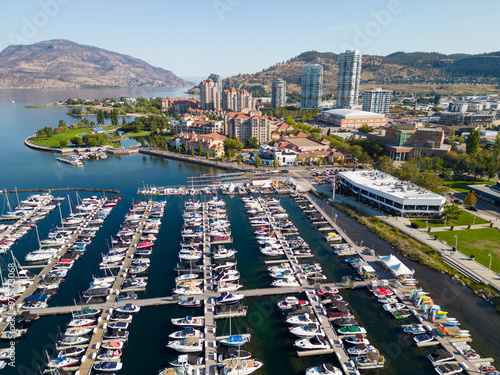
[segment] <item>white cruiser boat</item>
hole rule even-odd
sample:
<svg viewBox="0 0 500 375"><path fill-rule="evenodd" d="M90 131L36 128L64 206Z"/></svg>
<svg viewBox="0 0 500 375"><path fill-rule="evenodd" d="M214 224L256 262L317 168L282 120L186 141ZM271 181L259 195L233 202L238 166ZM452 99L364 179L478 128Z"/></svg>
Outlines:
<svg viewBox="0 0 500 375"><path fill-rule="evenodd" d="M203 342L204 340L197 337L187 337L187 338L179 340L174 341L170 341L167 345L167 347L175 350L182 353L192 353L199 352L203 350Z"/></svg>
<svg viewBox="0 0 500 375"><path fill-rule="evenodd" d="M328 342L321 336L315 336L315 337L304 339L302 339L295 341L294 346L302 350L313 350L330 349L330 346Z"/></svg>
<svg viewBox="0 0 500 375"><path fill-rule="evenodd" d="M301 325L289 328L290 333L291 333L301 338L305 338L317 336L325 336L325 332L321 328L320 324L315 322L316 323L311 323L307 325Z"/></svg>
<svg viewBox="0 0 500 375"><path fill-rule="evenodd" d="M343 375L342 371L338 368L329 363L326 363L320 366L308 368L305 373L307 375Z"/></svg>

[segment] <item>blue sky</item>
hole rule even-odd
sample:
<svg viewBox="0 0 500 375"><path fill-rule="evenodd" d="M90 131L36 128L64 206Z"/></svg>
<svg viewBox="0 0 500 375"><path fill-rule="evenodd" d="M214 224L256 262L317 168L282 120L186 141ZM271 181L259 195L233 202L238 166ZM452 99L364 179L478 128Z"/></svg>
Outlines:
<svg viewBox="0 0 500 375"><path fill-rule="evenodd" d="M168 69L180 76L205 76L212 72L225 76L241 73L253 73L309 50L338 53L347 48L357 48L364 54L384 55L398 51L434 51L446 53L480 53L500 50L498 42L500 1L494 0L383 0L310 0L304 1L286 0L23 0L0 0L0 51L11 44L31 44L42 40L62 38L130 55L144 60L153 65Z"/></svg>

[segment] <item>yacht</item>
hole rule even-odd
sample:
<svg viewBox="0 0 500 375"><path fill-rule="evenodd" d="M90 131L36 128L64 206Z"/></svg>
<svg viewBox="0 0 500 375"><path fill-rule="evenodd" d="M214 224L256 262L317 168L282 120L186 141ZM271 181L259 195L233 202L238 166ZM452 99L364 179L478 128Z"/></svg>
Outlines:
<svg viewBox="0 0 500 375"><path fill-rule="evenodd" d="M183 339L187 337L193 337L204 338L204 333L191 327L187 327L182 330L178 331L177 331L169 335L170 338L175 339Z"/></svg>
<svg viewBox="0 0 500 375"><path fill-rule="evenodd" d="M216 305L229 304L235 303L243 299L245 295L239 294L233 294L226 292L222 292L220 296L216 299L215 303Z"/></svg>
<svg viewBox="0 0 500 375"><path fill-rule="evenodd" d="M93 365L94 370L101 372L108 372L112 373L118 371L122 369L123 365L121 362L117 361L104 361L106 362L101 362Z"/></svg>
<svg viewBox="0 0 500 375"><path fill-rule="evenodd" d="M175 350L182 353L192 353L199 352L203 350L203 339L196 337L186 337L188 338L168 342L167 347Z"/></svg>
<svg viewBox="0 0 500 375"><path fill-rule="evenodd" d="M204 325L204 317L199 317L187 316L183 318L172 318L171 321L173 325L184 327L203 327Z"/></svg>
<svg viewBox="0 0 500 375"><path fill-rule="evenodd" d="M225 361L225 366L222 372L225 375L247 375L252 373L256 371L262 367L263 363L259 361L251 359L245 359L245 360L237 358L233 358Z"/></svg>
<svg viewBox="0 0 500 375"><path fill-rule="evenodd" d="M337 330L338 333L344 335L349 335L356 334L354 335L361 334L366 334L366 330L365 328L354 325L350 325L352 326L346 326L342 327Z"/></svg>
<svg viewBox="0 0 500 375"><path fill-rule="evenodd" d="M309 313L304 313L306 314L292 316L287 318L286 321L287 324L295 325L299 325L303 326L304 325L308 325L315 322L315 320L311 319Z"/></svg>
<svg viewBox="0 0 500 375"><path fill-rule="evenodd" d="M385 360L383 356L382 356L377 352L370 352L365 355L362 355L355 358L355 363L359 370L360 369L368 369L381 368L384 366Z"/></svg>
<svg viewBox="0 0 500 375"><path fill-rule="evenodd" d="M338 368L329 363L325 363L320 366L312 367L307 369L305 373L307 375L343 375L342 371Z"/></svg>
<svg viewBox="0 0 500 375"><path fill-rule="evenodd" d="M301 338L304 338L318 336L325 336L325 332L322 329L319 323L310 323L307 325L301 325L289 328L290 333L291 333Z"/></svg>
<svg viewBox="0 0 500 375"><path fill-rule="evenodd" d="M323 337L319 336L313 336L315 337L304 339L302 339L295 341L294 346L302 350L313 350L330 349L330 345L328 343Z"/></svg>
<svg viewBox="0 0 500 375"><path fill-rule="evenodd" d="M427 358L435 365L441 364L441 363L453 360L454 359L454 355L448 351L444 349L438 349L433 353L428 355Z"/></svg>

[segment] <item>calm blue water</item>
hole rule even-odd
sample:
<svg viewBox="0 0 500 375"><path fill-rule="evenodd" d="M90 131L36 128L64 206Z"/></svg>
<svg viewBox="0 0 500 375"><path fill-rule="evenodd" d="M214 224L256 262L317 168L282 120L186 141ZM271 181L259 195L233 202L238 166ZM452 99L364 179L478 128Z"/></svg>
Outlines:
<svg viewBox="0 0 500 375"><path fill-rule="evenodd" d="M52 306L71 304L87 286L93 274L98 274L97 266L111 236L116 233L133 200L142 199L135 192L143 183L158 185L184 185L188 176L204 173L221 173L213 169L191 164L139 155L89 162L81 169L56 162L54 154L42 153L27 149L22 141L41 127L54 126L62 119L71 124L76 121L49 103L71 97L90 98L112 96L179 96L186 90L181 88L137 89L81 90L0 90L0 127L3 142L0 151L0 188L20 188L94 187L120 190L123 200L114 209L82 258L71 271L67 279L51 302ZM247 349L266 364L259 374L303 374L306 368L324 362L336 363L334 357L299 359L293 349L294 338L290 335L276 306L279 297L249 299L249 313L247 317L235 320L235 326L253 334L252 340ZM450 282L449 278L404 259L405 264L414 269L423 287L471 332L474 339L473 346L484 356L491 356L500 361L500 344L498 338L500 330L500 318L490 306L475 296L467 289ZM434 372L425 356L430 350L415 349L408 337L402 336L399 324L392 320L365 290L345 292L344 297L356 311L358 319L368 330L370 338L390 362L379 374L430 374ZM143 309L134 319L130 329L130 339L123 356L124 369L119 374L154 374L177 355L165 348L169 334L176 329L170 323L170 318L193 314L201 314L203 310L187 311L174 306ZM166 206L162 228L155 245L148 274L149 281L147 290L142 297L156 297L171 294L174 280L184 198L170 197ZM231 224L241 281L245 288L269 287L271 281L266 270L265 259L260 254L241 199L225 197L228 214ZM43 361L45 351L52 355L59 330L69 321L69 316L43 317L31 327L26 338L17 343L16 368L3 370L5 374L34 374ZM304 239L308 241L315 254L314 260L322 264L329 281L339 281L343 275L352 274L352 270L333 256L323 237L299 210L297 203L283 196L281 200ZM392 248L369 232L366 228L338 213L342 226L354 240L372 244L382 255L393 252ZM37 245L34 231L17 243L13 250L20 259ZM57 209L39 224L40 235L44 237L61 218ZM75 192L54 192L62 197L68 195L75 201ZM61 206L63 217L69 213L67 200ZM218 331L228 331L227 323L220 321ZM27 105L48 105L42 109L25 109ZM83 198L91 194L79 193ZM21 199L28 194L20 194Z"/></svg>

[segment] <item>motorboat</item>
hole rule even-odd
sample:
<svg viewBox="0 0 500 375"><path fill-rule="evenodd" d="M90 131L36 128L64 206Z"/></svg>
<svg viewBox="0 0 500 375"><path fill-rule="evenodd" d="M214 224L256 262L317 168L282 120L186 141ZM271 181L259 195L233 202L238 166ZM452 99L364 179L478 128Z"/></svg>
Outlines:
<svg viewBox="0 0 500 375"><path fill-rule="evenodd" d="M361 335L354 335L352 336L344 337L343 340L346 344L347 343L354 345L370 345L370 344L369 340L365 338Z"/></svg>
<svg viewBox="0 0 500 375"><path fill-rule="evenodd" d="M342 327L354 325L358 325L359 324L355 318L353 317L346 317L344 318L338 318L333 320L332 322L335 326Z"/></svg>
<svg viewBox="0 0 500 375"><path fill-rule="evenodd" d="M424 334L416 336L413 338L417 345L429 342L434 340L435 338L435 336L433 335L427 334Z"/></svg>
<svg viewBox="0 0 500 375"><path fill-rule="evenodd" d="M348 354L354 356L365 355L370 352L378 352L378 351L374 346L361 344L362 345L357 345L347 349Z"/></svg>
<svg viewBox="0 0 500 375"><path fill-rule="evenodd" d="M188 338L168 342L167 347L175 350L182 353L192 353L199 352L203 350L203 339L196 337L186 337Z"/></svg>
<svg viewBox="0 0 500 375"><path fill-rule="evenodd" d="M118 349L114 350L107 350L103 353L97 356L98 361L99 360L108 361L115 360L119 359L122 355L122 351L121 349Z"/></svg>
<svg viewBox="0 0 500 375"><path fill-rule="evenodd" d="M175 282L187 281L197 279L199 278L199 274L193 273L188 273L177 276L175 279Z"/></svg>
<svg viewBox="0 0 500 375"><path fill-rule="evenodd" d="M362 334L366 334L366 330L365 328L354 325L350 325L352 326L346 326L342 327L337 330L338 333L344 335L350 335L354 334L355 335Z"/></svg>
<svg viewBox="0 0 500 375"><path fill-rule="evenodd" d="M182 368L191 367L199 367L203 366L204 361L203 357L198 357L197 355L187 354L182 354L184 355L179 355L176 359L170 362L170 366L171 365L175 367L184 367Z"/></svg>
<svg viewBox="0 0 500 375"><path fill-rule="evenodd" d="M315 322L315 320L311 319L310 315L307 313L300 315L291 316L286 319L286 323L289 324L293 325L302 326L308 325Z"/></svg>
<svg viewBox="0 0 500 375"><path fill-rule="evenodd" d="M57 369L72 366L77 364L80 360L79 358L71 357L57 357L50 359L50 360L47 364L48 369L49 368L53 368Z"/></svg>
<svg viewBox="0 0 500 375"><path fill-rule="evenodd" d="M71 320L68 324L68 327L81 327L91 325L95 323L96 321L96 319L91 319L83 318L81 319L75 319Z"/></svg>
<svg viewBox="0 0 500 375"><path fill-rule="evenodd" d="M20 339L21 338L26 334L27 330L28 329L12 329L14 330L8 329L10 330L6 330L0 334L0 339L5 340L11 341Z"/></svg>
<svg viewBox="0 0 500 375"><path fill-rule="evenodd" d="M203 292L201 288L194 286L189 286L187 287L178 287L173 290L174 295L175 294L182 295L191 295L200 294Z"/></svg>
<svg viewBox="0 0 500 375"><path fill-rule="evenodd" d="M320 366L312 367L307 369L305 373L307 375L343 375L342 371L338 368L329 363L325 363Z"/></svg>
<svg viewBox="0 0 500 375"><path fill-rule="evenodd" d="M72 313L74 319L78 319L91 318L96 316L100 314L102 310L96 309L94 309L87 306L83 306L80 310L75 311Z"/></svg>
<svg viewBox="0 0 500 375"><path fill-rule="evenodd" d="M392 290L390 290L382 287L373 292L373 295L378 298L386 296L390 296L395 294L394 293Z"/></svg>
<svg viewBox="0 0 500 375"><path fill-rule="evenodd" d="M319 336L315 336L311 338L302 339L295 341L294 346L302 350L315 350L328 349L331 347L328 343L323 337Z"/></svg>
<svg viewBox="0 0 500 375"><path fill-rule="evenodd" d="M385 304L382 306L385 311L390 312L401 310L407 307L404 303L387 303L389 304Z"/></svg>
<svg viewBox="0 0 500 375"><path fill-rule="evenodd" d="M245 359L245 360L237 358L234 358L224 361L225 367L222 371L226 375L247 375L252 373L256 371L262 367L263 363L259 361L251 359Z"/></svg>
<svg viewBox="0 0 500 375"><path fill-rule="evenodd" d="M459 373L463 371L463 369L459 364L451 363L445 363L439 365L435 367L435 371L439 374L443 375L447 375Z"/></svg>
<svg viewBox="0 0 500 375"><path fill-rule="evenodd" d="M67 336L81 336L86 335L92 332L93 330L93 328L87 327L73 327L75 328L70 328L65 331L64 335Z"/></svg>
<svg viewBox="0 0 500 375"><path fill-rule="evenodd" d="M110 317L109 321L124 321L130 323L132 320L133 316L134 315L125 313L117 312L115 311Z"/></svg>
<svg viewBox="0 0 500 375"><path fill-rule="evenodd" d="M199 317L187 316L183 318L172 318L171 321L173 325L184 327L203 327L204 325L204 317Z"/></svg>
<svg viewBox="0 0 500 375"><path fill-rule="evenodd" d="M130 303L128 303L123 306L116 308L117 313L118 312L130 314L134 314L139 312L140 311L140 307L138 306L136 306Z"/></svg>
<svg viewBox="0 0 500 375"><path fill-rule="evenodd" d="M359 370L360 369L368 369L381 368L385 365L385 360L383 356L382 356L377 352L370 352L365 355L362 355L355 358L355 363Z"/></svg>
<svg viewBox="0 0 500 375"><path fill-rule="evenodd" d="M58 343L59 347L72 346L87 344L90 340L91 339L85 336L64 336Z"/></svg>
<svg viewBox="0 0 500 375"><path fill-rule="evenodd" d="M218 263L213 266L212 269L214 272L219 271L224 269L228 269L233 267L237 265L236 264L235 262L227 262L227 261L223 263Z"/></svg>
<svg viewBox="0 0 500 375"><path fill-rule="evenodd" d="M202 304L201 300L197 299L196 299L193 297L189 297L188 299L179 301L178 304L180 307L189 308L196 308L201 306Z"/></svg>
<svg viewBox="0 0 500 375"><path fill-rule="evenodd" d="M282 310L287 309L294 305L306 306L309 305L309 301L304 300L300 300L296 297L291 296L287 296L284 300L278 302L277 304L278 308Z"/></svg>
<svg viewBox="0 0 500 375"><path fill-rule="evenodd" d="M235 303L243 299L245 295L241 294L233 294L226 292L222 292L220 296L216 299L215 303L216 305L229 304Z"/></svg>
<svg viewBox="0 0 500 375"><path fill-rule="evenodd" d="M278 279L274 280L271 284L272 286L281 287L295 287L300 286L300 284L298 280L294 277L289 277L282 279Z"/></svg>
<svg viewBox="0 0 500 375"><path fill-rule="evenodd" d="M411 325L404 325L402 326L403 332L409 334L414 335L418 335L423 334L427 332L424 326L419 324L413 324Z"/></svg>
<svg viewBox="0 0 500 375"><path fill-rule="evenodd" d="M130 323L121 321L117 321L112 323L111 323L107 325L107 328L112 329L121 329L125 330L128 329L129 324Z"/></svg>
<svg viewBox="0 0 500 375"><path fill-rule="evenodd" d="M438 349L433 353L428 355L427 358L435 365L441 364L441 363L453 360L454 358L454 354L444 349Z"/></svg>
<svg viewBox="0 0 500 375"><path fill-rule="evenodd" d="M169 335L170 338L175 339L183 339L187 337L193 337L204 338L204 333L191 327L187 327L182 330L178 331L177 331Z"/></svg>
<svg viewBox="0 0 500 375"><path fill-rule="evenodd" d="M124 344L124 342L123 341L115 340L110 340L112 341L107 341L103 343L101 347L104 349L109 350L115 350L122 349Z"/></svg>
<svg viewBox="0 0 500 375"><path fill-rule="evenodd" d="M213 253L213 259L216 260L224 259L233 257L237 252L236 250L230 249L226 249L224 246L220 247Z"/></svg>
<svg viewBox="0 0 500 375"><path fill-rule="evenodd" d="M291 333L301 338L304 338L318 336L325 336L325 332L321 328L320 324L315 322L316 323L310 323L307 325L301 325L289 328L290 333Z"/></svg>
<svg viewBox="0 0 500 375"><path fill-rule="evenodd" d="M122 369L123 365L121 362L117 361L104 361L93 365L93 369L100 372L108 372L112 373L118 371Z"/></svg>
<svg viewBox="0 0 500 375"><path fill-rule="evenodd" d="M241 334L239 335L230 335L219 340L220 343L224 345L234 347L238 347L250 341L252 335L248 334Z"/></svg>
<svg viewBox="0 0 500 375"><path fill-rule="evenodd" d="M103 334L103 338L111 340L127 340L129 336L129 332L128 331L120 330L110 330Z"/></svg>
<svg viewBox="0 0 500 375"><path fill-rule="evenodd" d="M59 351L58 356L59 357L80 357L84 355L86 350L86 348L80 347L70 347Z"/></svg>
<svg viewBox="0 0 500 375"><path fill-rule="evenodd" d="M403 319L407 318L411 316L411 314L409 310L403 309L405 310L395 310L391 311L391 313L395 319Z"/></svg>

